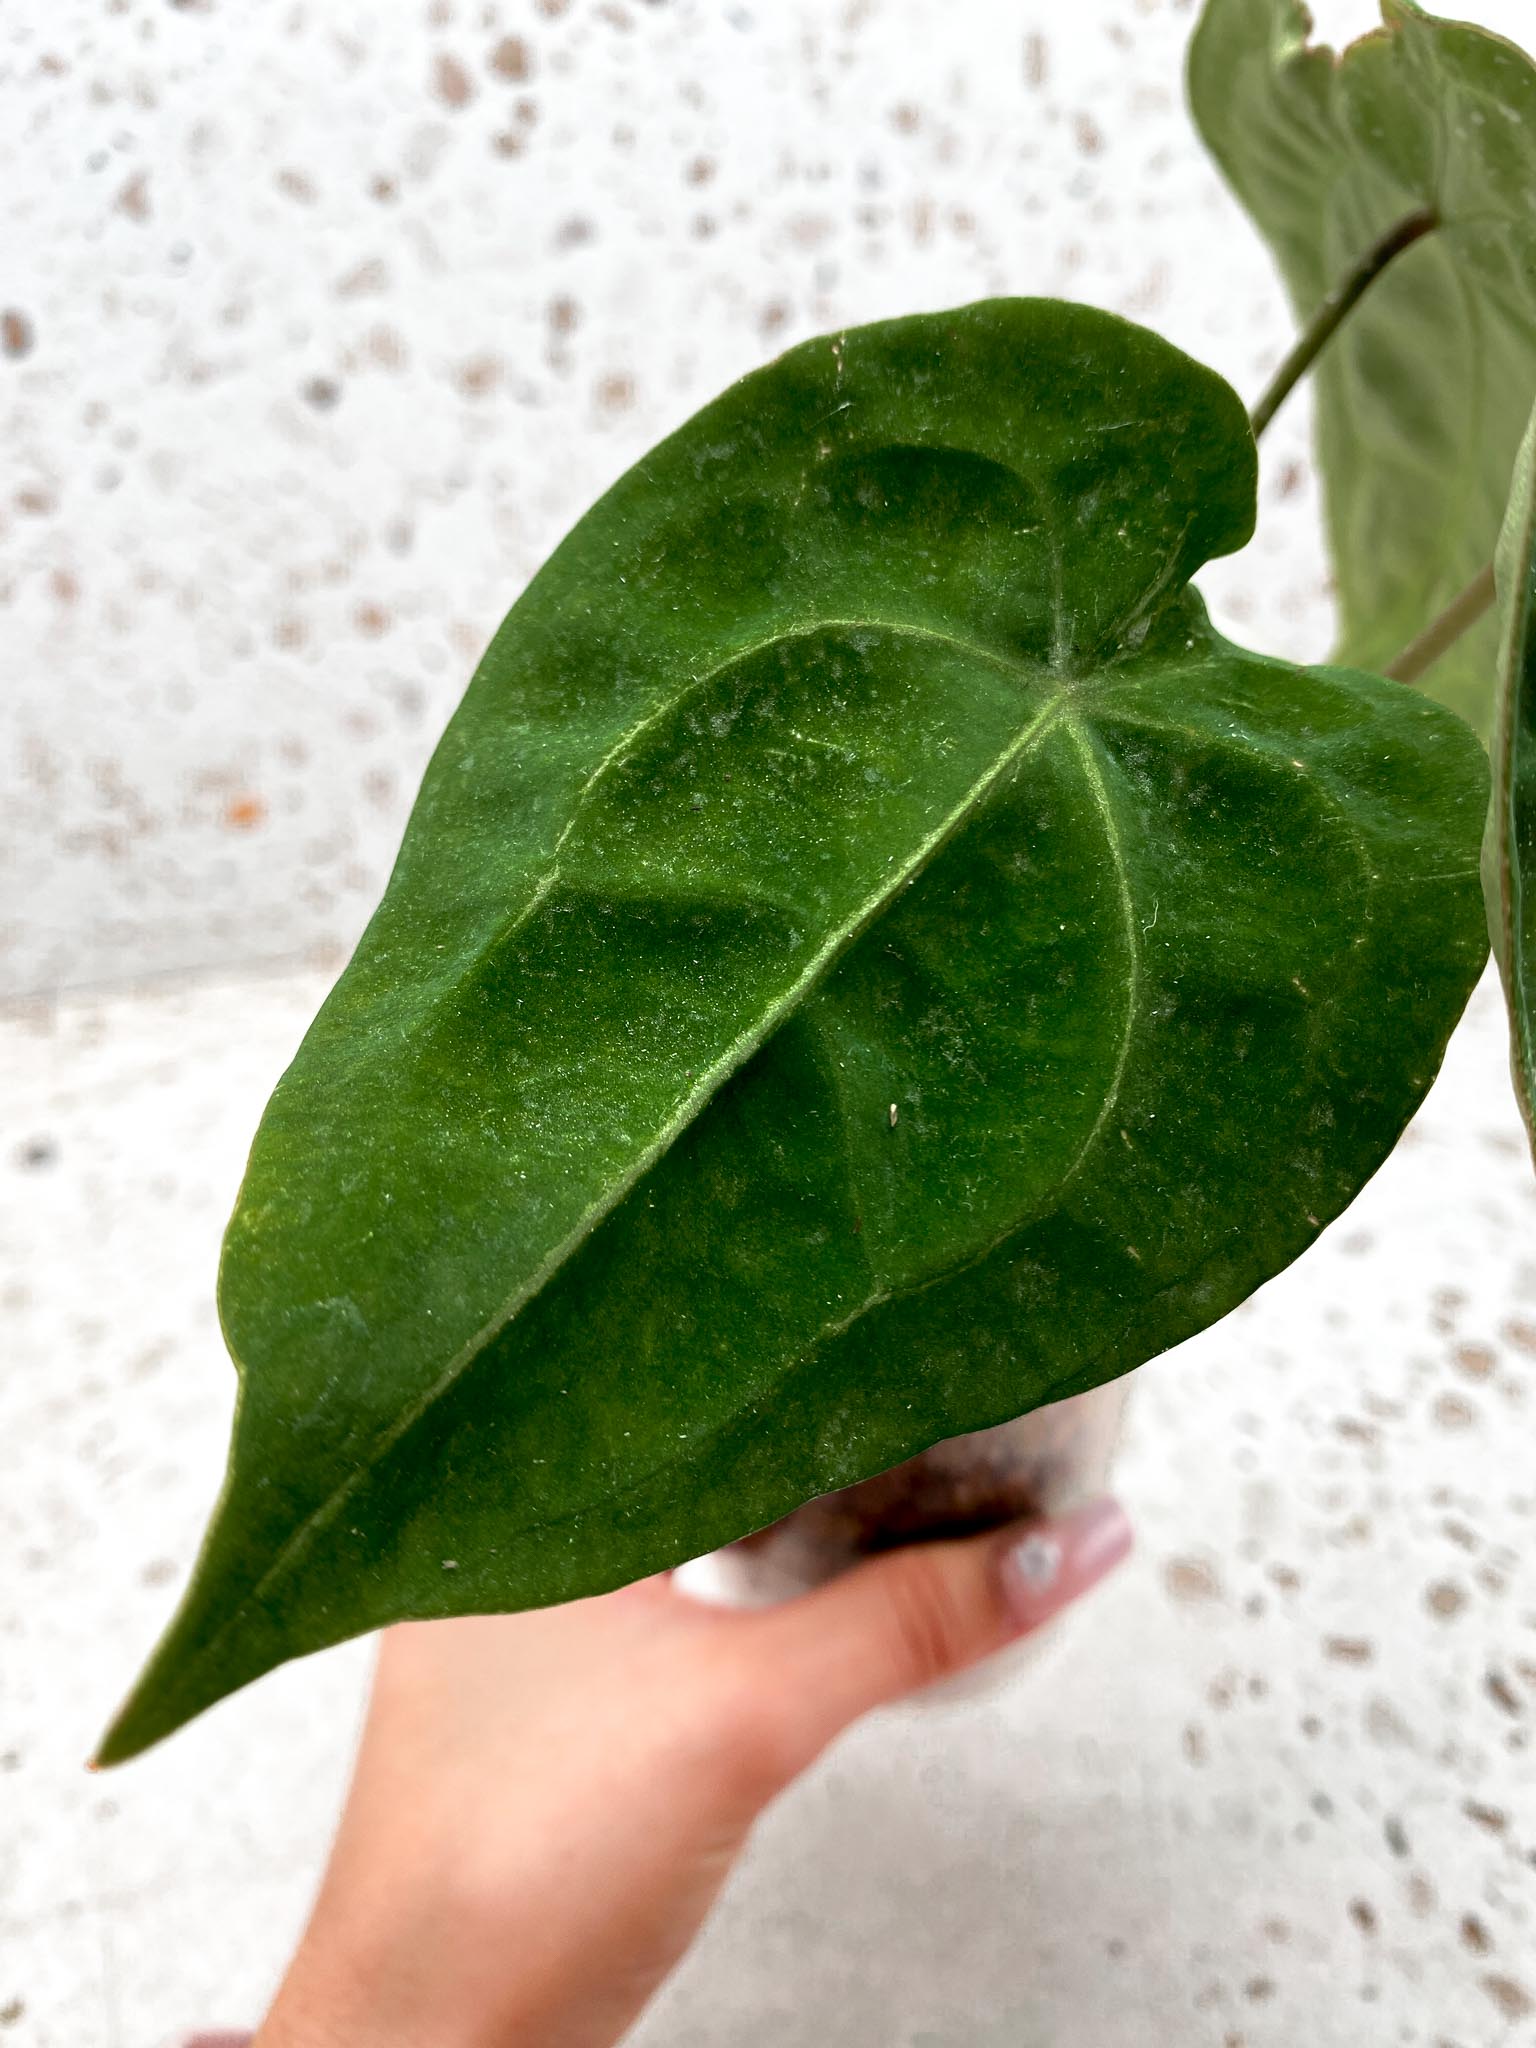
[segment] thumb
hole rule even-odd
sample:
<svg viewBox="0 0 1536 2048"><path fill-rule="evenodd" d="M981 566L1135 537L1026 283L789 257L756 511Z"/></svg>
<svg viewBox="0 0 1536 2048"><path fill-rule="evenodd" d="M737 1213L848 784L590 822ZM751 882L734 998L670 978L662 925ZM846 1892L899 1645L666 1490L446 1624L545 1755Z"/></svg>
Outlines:
<svg viewBox="0 0 1536 2048"><path fill-rule="evenodd" d="M824 1587L752 1618L763 1670L788 1724L782 1731L787 1762L800 1769L848 1723L873 1709L946 1678L1044 1625L1109 1573L1132 1549L1131 1525L1119 1503L1105 1497L1059 1518L1026 1521L979 1537L907 1546L856 1568Z"/></svg>

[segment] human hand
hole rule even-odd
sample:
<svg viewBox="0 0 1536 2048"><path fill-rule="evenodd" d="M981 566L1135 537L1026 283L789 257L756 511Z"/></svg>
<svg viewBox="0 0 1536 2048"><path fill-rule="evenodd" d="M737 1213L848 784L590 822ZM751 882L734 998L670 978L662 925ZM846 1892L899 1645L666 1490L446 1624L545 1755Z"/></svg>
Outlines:
<svg viewBox="0 0 1536 2048"><path fill-rule="evenodd" d="M603 1597L524 1614L409 1624L385 1634L354 1780L312 1921L254 2048L613 2048L692 1941L760 1811L853 1719L959 1671L1048 1621L1127 1555L1131 1531L1119 1506L1104 1500L1068 1516L963 1540L902 1548L778 1608L746 1612L703 1605L661 1576Z"/></svg>

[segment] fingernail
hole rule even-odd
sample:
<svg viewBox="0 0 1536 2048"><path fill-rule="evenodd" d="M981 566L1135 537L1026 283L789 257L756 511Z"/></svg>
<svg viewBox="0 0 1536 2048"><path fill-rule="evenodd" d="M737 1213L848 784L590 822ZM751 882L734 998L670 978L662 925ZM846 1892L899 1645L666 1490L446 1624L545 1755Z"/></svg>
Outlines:
<svg viewBox="0 0 1536 2048"><path fill-rule="evenodd" d="M1002 1552L1000 1571L1007 1604L1023 1629L1044 1622L1107 1575L1130 1553L1133 1541L1132 1527L1121 1505L1111 1498L1102 1498L1055 1519L1036 1522L1017 1535Z"/></svg>

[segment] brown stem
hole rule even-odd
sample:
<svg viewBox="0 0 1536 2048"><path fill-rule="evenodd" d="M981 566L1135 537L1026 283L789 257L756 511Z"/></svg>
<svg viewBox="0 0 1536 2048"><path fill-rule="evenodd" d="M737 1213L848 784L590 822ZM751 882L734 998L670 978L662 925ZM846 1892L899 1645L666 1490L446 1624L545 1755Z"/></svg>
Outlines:
<svg viewBox="0 0 1536 2048"><path fill-rule="evenodd" d="M1439 216L1430 207L1403 218L1370 249L1353 270L1322 302L1251 412L1250 423L1255 439L1259 438L1300 379L1305 374L1350 311L1393 260L1439 224Z"/></svg>
<svg viewBox="0 0 1536 2048"><path fill-rule="evenodd" d="M1383 671L1388 677L1406 683L1416 683L1440 657L1491 608L1495 600L1494 568L1491 564L1482 570L1452 601Z"/></svg>

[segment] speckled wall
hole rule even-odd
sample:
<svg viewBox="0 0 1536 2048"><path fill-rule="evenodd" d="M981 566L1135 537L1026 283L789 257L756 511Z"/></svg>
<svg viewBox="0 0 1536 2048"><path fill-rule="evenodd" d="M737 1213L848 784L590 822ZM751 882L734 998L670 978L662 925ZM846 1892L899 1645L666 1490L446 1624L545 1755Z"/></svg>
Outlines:
<svg viewBox="0 0 1536 2048"><path fill-rule="evenodd" d="M1196 149L1180 103L1189 0L670 0L413 0L344 9L296 0L8 0L0 19L0 430L6 455L0 486L0 993L295 956L339 959L381 889L425 756L500 615L564 529L623 467L726 382L809 332L1006 290L1074 295L1154 323L1253 391L1285 341L1286 316L1266 262ZM1264 531L1249 558L1208 578L1226 619L1268 647L1317 653L1328 635L1301 412L1267 447ZM1512 24L1527 0L1480 0L1469 12ZM1334 0L1323 25L1359 25L1365 0Z"/></svg>

